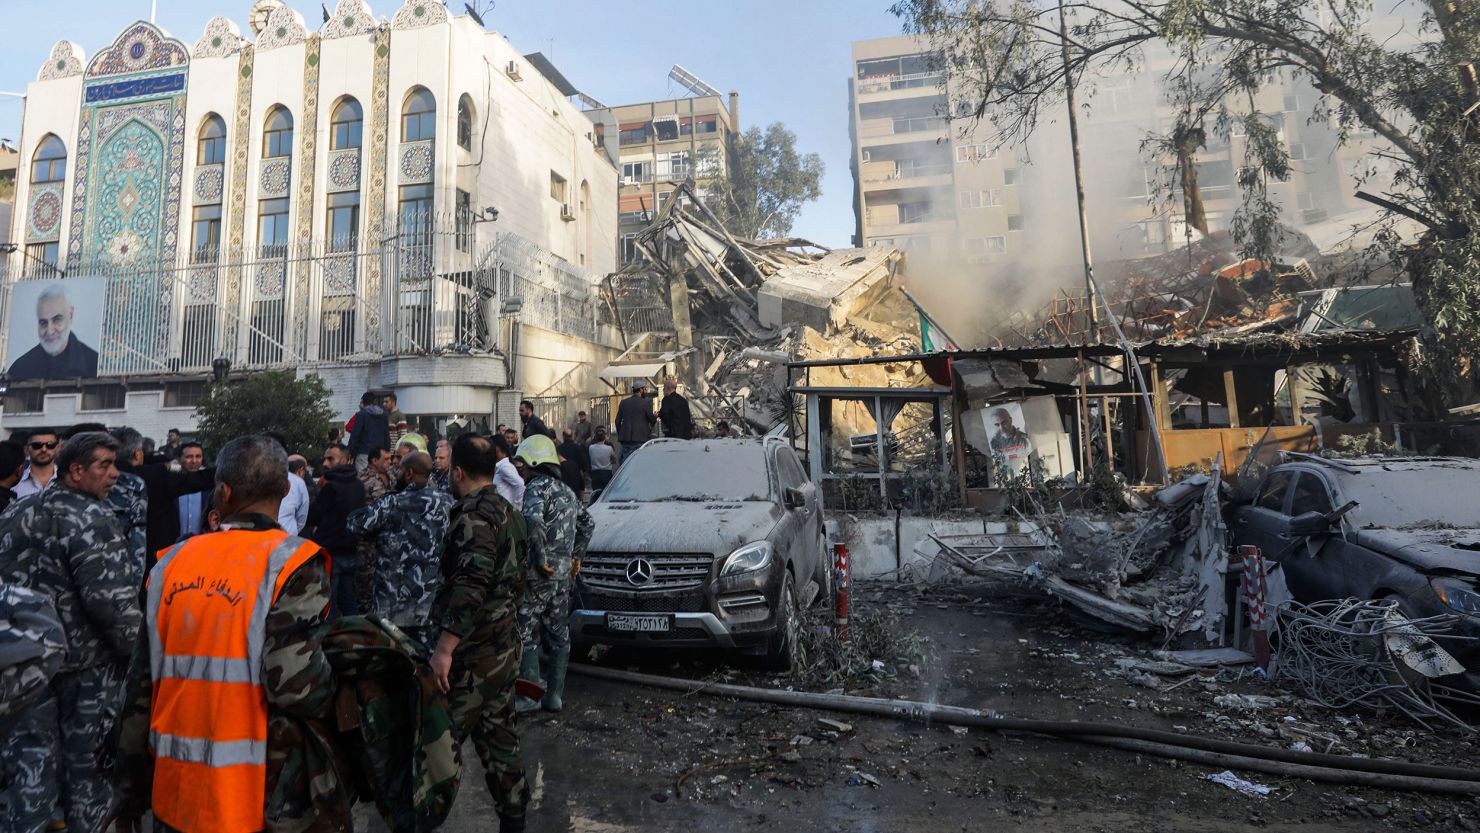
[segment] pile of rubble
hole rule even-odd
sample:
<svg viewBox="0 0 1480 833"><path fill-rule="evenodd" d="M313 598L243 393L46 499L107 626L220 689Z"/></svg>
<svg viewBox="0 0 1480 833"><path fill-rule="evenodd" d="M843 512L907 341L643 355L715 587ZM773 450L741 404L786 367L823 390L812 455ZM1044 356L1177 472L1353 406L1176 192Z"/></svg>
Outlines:
<svg viewBox="0 0 1480 833"><path fill-rule="evenodd" d="M1147 510L1130 520L1061 512L1024 520L1017 528L1001 534L930 536L940 558L970 574L1027 583L1065 602L1073 611L1104 626L1144 634L1161 633L1170 638L1200 629L1210 640L1222 631L1226 616L1222 585L1228 567L1222 504L1224 487L1216 466L1212 475L1195 475L1157 494Z"/></svg>
<svg viewBox="0 0 1480 833"><path fill-rule="evenodd" d="M735 238L685 183L676 189L652 222L633 242L641 257L607 279L607 296L629 345L642 340L672 356L699 415L722 419L761 433L784 421L793 405L787 390L785 363L798 360L916 353L919 346L916 311L897 284L905 263L902 251L887 247L829 250L799 238L758 241ZM817 370L813 385L842 384L903 387L925 384L925 376L913 362L893 365Z"/></svg>
<svg viewBox="0 0 1480 833"><path fill-rule="evenodd" d="M1133 342L1190 337L1204 332L1292 328L1301 313L1300 293L1331 286L1330 280L1319 277L1311 261L1320 254L1309 240L1293 231L1282 258L1271 262L1243 258L1229 232L1219 232L1162 255L1113 263L1097 273L1099 286L1126 335ZM1018 314L994 327L1000 347L1084 343L1093 327L1085 297L1062 290L1036 314ZM1100 309L1100 342L1113 343L1119 339Z"/></svg>

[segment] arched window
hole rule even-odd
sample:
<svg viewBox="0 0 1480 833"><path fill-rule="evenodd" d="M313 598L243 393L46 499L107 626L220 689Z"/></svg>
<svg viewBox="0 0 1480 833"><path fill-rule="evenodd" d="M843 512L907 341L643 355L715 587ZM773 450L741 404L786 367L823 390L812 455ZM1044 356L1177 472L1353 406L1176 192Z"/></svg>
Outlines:
<svg viewBox="0 0 1480 833"><path fill-rule="evenodd" d="M198 139L198 145L197 164L204 165L223 164L225 160L226 140L226 127L223 117L211 112L202 123Z"/></svg>
<svg viewBox="0 0 1480 833"><path fill-rule="evenodd" d="M53 134L48 134L40 143L34 156L31 175L31 182L36 184L62 181L65 177L66 169L66 152L65 147L59 138Z"/></svg>
<svg viewBox="0 0 1480 833"><path fill-rule="evenodd" d="M428 90L418 87L407 95L403 108L401 142L410 142L433 139L435 135L435 100Z"/></svg>
<svg viewBox="0 0 1480 833"><path fill-rule="evenodd" d="M293 140L293 118L286 108L275 105L268 113L264 128L263 143L263 158L270 158L291 156Z"/></svg>
<svg viewBox="0 0 1480 833"><path fill-rule="evenodd" d="M473 102L469 96L465 94L459 99L457 119L457 142L459 146L467 150L472 150L474 115Z"/></svg>
<svg viewBox="0 0 1480 833"><path fill-rule="evenodd" d="M346 97L336 105L331 118L331 149L336 150L361 147L362 141L363 114L361 105L353 97Z"/></svg>

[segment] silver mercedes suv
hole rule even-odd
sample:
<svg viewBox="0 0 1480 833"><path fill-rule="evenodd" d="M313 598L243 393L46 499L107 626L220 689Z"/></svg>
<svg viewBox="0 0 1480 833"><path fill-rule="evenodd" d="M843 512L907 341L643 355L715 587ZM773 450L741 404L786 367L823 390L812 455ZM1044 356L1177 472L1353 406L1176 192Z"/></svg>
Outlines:
<svg viewBox="0 0 1480 833"><path fill-rule="evenodd" d="M579 642L646 645L656 647L711 646L764 655L773 666L789 666L801 607L831 596L831 560L828 556L820 495L792 448L779 438L764 439L654 440L630 455L590 510L597 527L577 578L571 625L572 637Z"/></svg>

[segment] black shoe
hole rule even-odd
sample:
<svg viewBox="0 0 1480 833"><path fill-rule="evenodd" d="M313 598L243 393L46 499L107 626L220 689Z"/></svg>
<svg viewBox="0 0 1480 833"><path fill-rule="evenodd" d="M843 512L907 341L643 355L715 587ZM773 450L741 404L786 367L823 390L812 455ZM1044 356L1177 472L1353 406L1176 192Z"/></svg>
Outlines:
<svg viewBox="0 0 1480 833"><path fill-rule="evenodd" d="M499 833L525 833L526 829L526 817L524 813L516 815L511 815L499 814L500 825L499 828Z"/></svg>

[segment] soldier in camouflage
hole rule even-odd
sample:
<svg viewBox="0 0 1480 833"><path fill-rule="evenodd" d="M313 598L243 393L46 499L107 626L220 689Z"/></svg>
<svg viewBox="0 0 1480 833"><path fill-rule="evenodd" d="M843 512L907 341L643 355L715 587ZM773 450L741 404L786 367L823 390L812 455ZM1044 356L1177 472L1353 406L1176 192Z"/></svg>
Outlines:
<svg viewBox="0 0 1480 833"><path fill-rule="evenodd" d="M59 670L67 649L65 632L51 599L37 592L20 586L0 585L0 736L9 735L17 716L46 693L48 684Z"/></svg>
<svg viewBox="0 0 1480 833"><path fill-rule="evenodd" d="M143 619L139 603L143 564L136 560L106 498L117 477L115 441L104 432L85 432L69 438L58 453L58 485L17 502L0 520L0 584L22 586L53 600L65 635L67 658L41 698L22 712L0 748L0 787L4 787L0 827L8 833L28 833L45 829L59 809L69 830L90 831L99 828L112 791L98 759L119 710L121 673Z"/></svg>
<svg viewBox="0 0 1480 833"><path fill-rule="evenodd" d="M428 484L432 469L431 457L417 451L402 458L401 464L404 488L351 513L346 527L352 534L375 537L375 585L373 610L431 649L437 634L429 629L431 610L439 584L439 573L453 499L450 494L433 489Z"/></svg>
<svg viewBox="0 0 1480 833"><path fill-rule="evenodd" d="M336 804L336 797L313 792L316 788L332 792L338 785L330 781L314 783L284 771L283 761L293 755L274 728L282 726L282 716L323 719L331 714L336 690L333 670L320 642L328 612L330 584L326 554L319 550L285 577L266 615L262 659L269 718L267 778L264 798L268 830L316 831L317 808ZM216 461L217 499L223 516L221 530L278 531L278 511L286 490L286 453L278 443L261 435L234 439L223 448ZM151 674L149 633L143 632L131 646L132 658L125 682L115 779L117 790L109 816L133 830L150 806L155 763L150 744L150 723L154 707ZM155 829L175 833L155 819ZM188 703L174 703L174 708L190 708Z"/></svg>
<svg viewBox="0 0 1480 833"><path fill-rule="evenodd" d="M433 609L433 623L441 632L429 663L441 691L450 692L450 705L461 739L470 735L486 771L487 782L500 818L500 832L523 833L529 793L515 725L514 686L520 663L520 644L516 632L517 609L524 594L528 566L523 518L497 492L492 483L496 460L492 446L485 437L464 433L451 449L451 484L458 498L451 511L449 535L442 560L441 585Z"/></svg>
<svg viewBox="0 0 1480 833"><path fill-rule="evenodd" d="M549 672L543 704L519 696L515 707L523 714L543 707L551 712L561 712L564 684L570 656L569 616L570 580L579 573L579 564L594 531L594 521L571 489L563 482L556 447L547 435L533 435L520 442L515 461L526 482L522 511L526 523L530 561L528 590L519 610L518 628L522 649L521 678L538 680L542 640L549 652Z"/></svg>
<svg viewBox="0 0 1480 833"><path fill-rule="evenodd" d="M138 560L140 574L144 574L151 560L147 542L148 493L146 483L142 477L122 468L141 465L144 458L143 446L144 438L136 429L124 427L114 429L111 434L119 445L117 460L121 471L108 499L129 541L130 548Z"/></svg>

